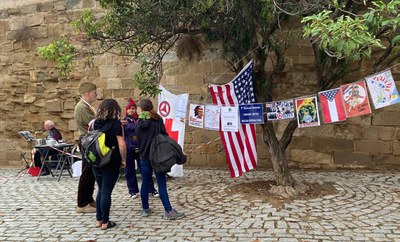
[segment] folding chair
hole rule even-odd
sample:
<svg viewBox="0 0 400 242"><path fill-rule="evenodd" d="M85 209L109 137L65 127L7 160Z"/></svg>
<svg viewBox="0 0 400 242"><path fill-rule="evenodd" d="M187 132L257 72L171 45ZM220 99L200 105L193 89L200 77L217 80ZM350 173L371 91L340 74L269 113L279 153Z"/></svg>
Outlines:
<svg viewBox="0 0 400 242"><path fill-rule="evenodd" d="M29 170L33 165L33 163L32 156L29 162L26 157L27 152L21 150L20 155L25 164L25 167L20 170L17 174L19 175L23 172L22 176L29 172ZM32 149L32 146L34 146L35 140L35 139L29 131L19 131L18 134L22 137L30 144L30 148Z"/></svg>

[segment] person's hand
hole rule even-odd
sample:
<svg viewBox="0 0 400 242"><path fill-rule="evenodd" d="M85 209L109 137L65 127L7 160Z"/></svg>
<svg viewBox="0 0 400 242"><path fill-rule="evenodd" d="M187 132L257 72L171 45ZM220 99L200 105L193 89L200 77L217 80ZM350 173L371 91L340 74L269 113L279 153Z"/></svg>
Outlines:
<svg viewBox="0 0 400 242"><path fill-rule="evenodd" d="M121 168L125 168L126 166L126 162L127 161L123 160L121 162Z"/></svg>

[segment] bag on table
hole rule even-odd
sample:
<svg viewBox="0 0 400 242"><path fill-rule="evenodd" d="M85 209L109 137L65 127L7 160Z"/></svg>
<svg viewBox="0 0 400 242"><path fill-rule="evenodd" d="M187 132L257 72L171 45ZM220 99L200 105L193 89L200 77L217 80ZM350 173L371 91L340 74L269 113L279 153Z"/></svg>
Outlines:
<svg viewBox="0 0 400 242"><path fill-rule="evenodd" d="M86 135L81 139L81 143L83 150L82 154L90 164L94 167L101 167L109 163L111 158L112 153L115 147L111 147L106 146L105 141L105 137L106 139L105 133L100 130L91 130L93 131L88 131Z"/></svg>

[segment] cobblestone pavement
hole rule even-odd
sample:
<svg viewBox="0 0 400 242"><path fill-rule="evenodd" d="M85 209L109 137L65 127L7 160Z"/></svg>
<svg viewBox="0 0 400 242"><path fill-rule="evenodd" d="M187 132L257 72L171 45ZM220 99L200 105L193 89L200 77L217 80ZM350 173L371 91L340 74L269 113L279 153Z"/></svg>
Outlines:
<svg viewBox="0 0 400 242"><path fill-rule="evenodd" d="M63 177L59 183L55 178L46 177L38 181L28 174L22 177L17 176L18 170L2 168L0 172L0 241L256 241L400 241L400 212L399 183L400 173L351 172L345 171L333 172L297 171L293 172L296 179L312 182L323 181L334 183L339 193L307 201L295 201L278 210L263 202L243 200L240 195L228 196L224 190L230 185L258 180L273 180L273 174L269 171L252 171L239 178L231 179L227 170L185 169L185 177L168 180L169 193L173 207L186 213L186 218L176 221L163 220L163 211L161 203L157 198L150 198L150 205L156 211L146 218L140 217L140 198L132 199L128 198L124 179L118 182L114 191L110 218L117 223L117 227L105 231L95 228L95 214L76 214L75 206L78 178Z"/></svg>

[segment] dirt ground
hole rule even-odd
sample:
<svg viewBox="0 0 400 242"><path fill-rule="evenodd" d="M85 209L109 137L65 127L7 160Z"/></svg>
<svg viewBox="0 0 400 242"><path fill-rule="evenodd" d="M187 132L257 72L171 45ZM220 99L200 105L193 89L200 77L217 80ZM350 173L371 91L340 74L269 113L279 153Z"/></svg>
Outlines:
<svg viewBox="0 0 400 242"><path fill-rule="evenodd" d="M272 186L276 184L275 181L256 181L248 183L244 183L233 185L227 188L226 191L229 194L241 194L247 201L261 200L270 204L275 208L279 210L283 208L285 204L287 204L295 200L308 200L328 195L336 194L338 192L333 185L329 183L321 183L323 184L315 183L305 183L310 187L309 191L305 194L299 195L298 197L289 199L284 199L283 197L279 197L270 193L269 190Z"/></svg>

